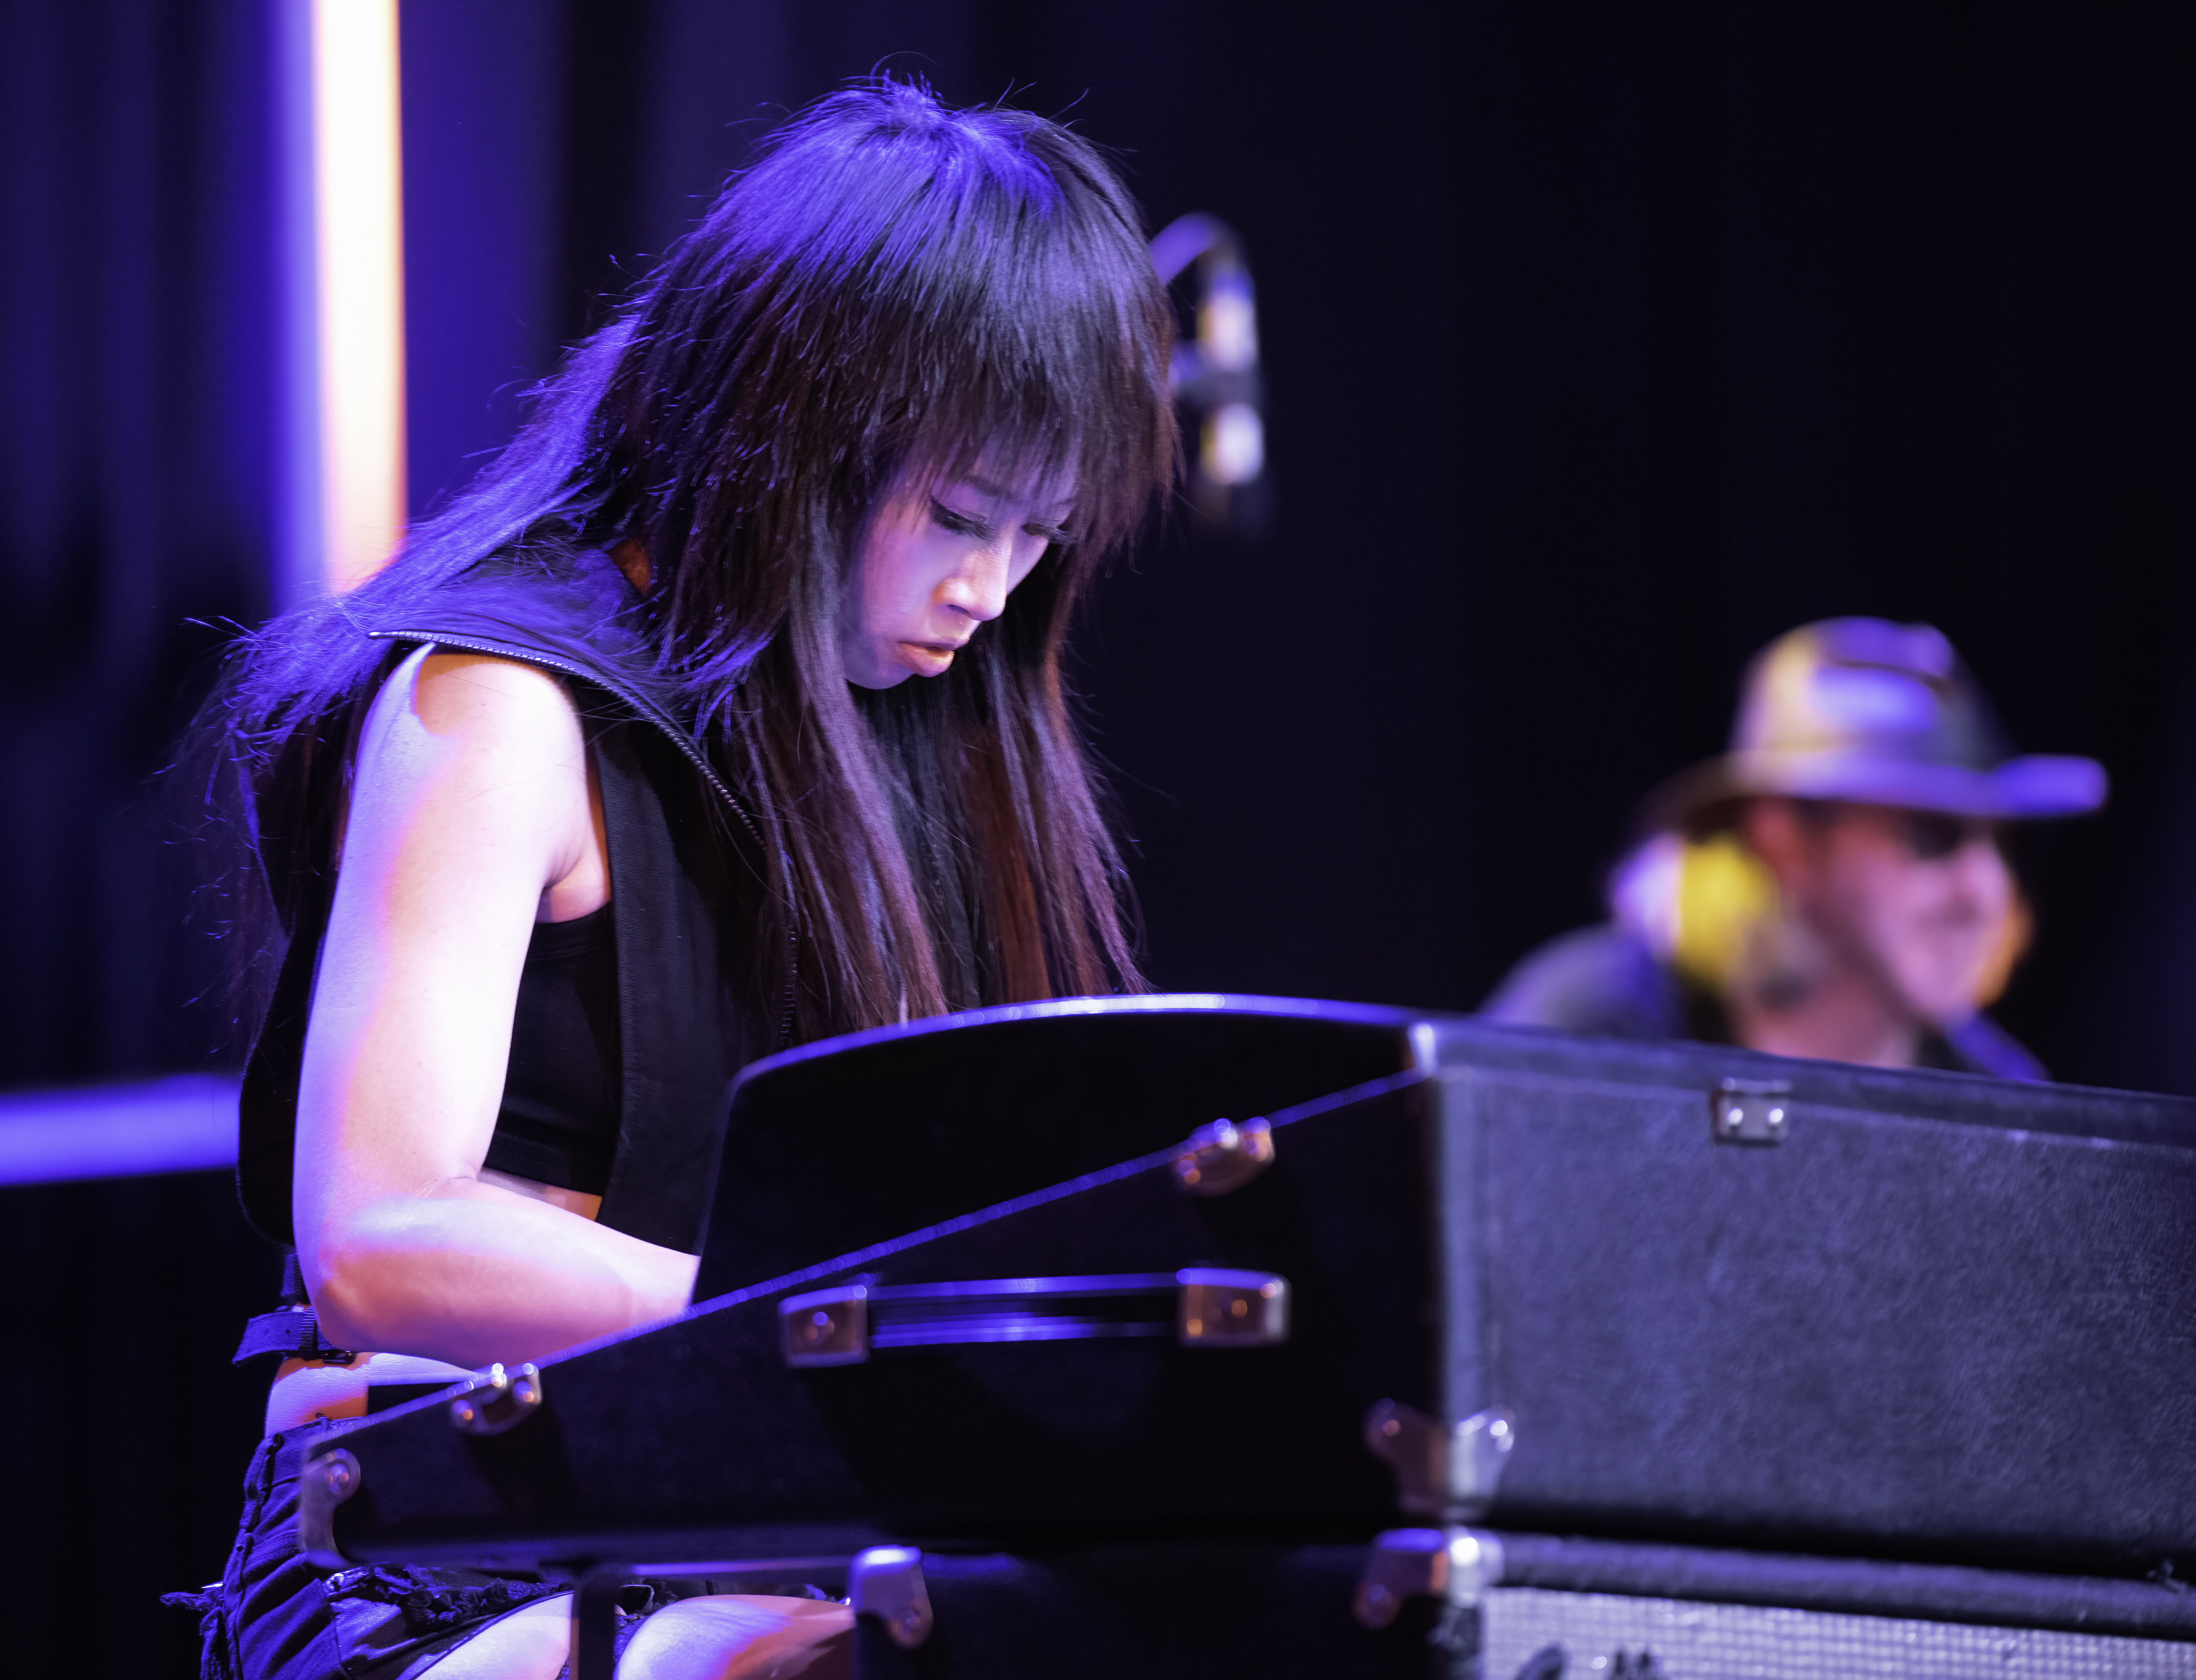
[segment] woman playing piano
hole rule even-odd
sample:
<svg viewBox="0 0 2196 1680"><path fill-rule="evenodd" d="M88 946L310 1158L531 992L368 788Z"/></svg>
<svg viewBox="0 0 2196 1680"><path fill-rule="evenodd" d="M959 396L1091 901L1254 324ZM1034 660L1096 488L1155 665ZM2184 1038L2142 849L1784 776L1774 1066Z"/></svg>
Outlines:
<svg viewBox="0 0 2196 1680"><path fill-rule="evenodd" d="M724 1082L743 1062L791 1042L969 1006L1140 986L1122 918L1120 869L1065 698L1062 638L1094 569L1171 482L1176 448L1166 384L1173 322L1125 190L1095 148L1053 124L1011 109L945 110L926 90L884 81L827 98L783 130L610 325L575 352L515 443L373 580L276 621L243 649L211 725L270 930L259 1028L246 1083L240 1181L254 1224L297 1254L295 1310L257 1322L257 1346L284 1354L226 1579L201 1596L208 1674L239 1680L553 1680L568 1659L567 1602L546 1583L451 1570L319 1570L298 1555L292 1517L303 1448L385 1400L678 1313L687 1304ZM620 1673L658 1677L845 1672L850 1615L828 1602L726 1596L674 1582L635 1591Z"/></svg>

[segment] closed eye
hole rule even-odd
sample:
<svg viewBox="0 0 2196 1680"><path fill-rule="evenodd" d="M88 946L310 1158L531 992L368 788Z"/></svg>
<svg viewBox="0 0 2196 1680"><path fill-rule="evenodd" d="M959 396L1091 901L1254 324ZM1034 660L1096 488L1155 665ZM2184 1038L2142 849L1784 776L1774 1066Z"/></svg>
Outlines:
<svg viewBox="0 0 2196 1680"><path fill-rule="evenodd" d="M1071 533L1061 528L1037 522L1030 522L1022 528L1026 533L1042 540L1050 546L1065 547L1072 545L1073 539Z"/></svg>
<svg viewBox="0 0 2196 1680"><path fill-rule="evenodd" d="M959 535L989 543L996 534L994 528L981 518L958 511L933 497L931 500L931 511L933 521L943 528Z"/></svg>

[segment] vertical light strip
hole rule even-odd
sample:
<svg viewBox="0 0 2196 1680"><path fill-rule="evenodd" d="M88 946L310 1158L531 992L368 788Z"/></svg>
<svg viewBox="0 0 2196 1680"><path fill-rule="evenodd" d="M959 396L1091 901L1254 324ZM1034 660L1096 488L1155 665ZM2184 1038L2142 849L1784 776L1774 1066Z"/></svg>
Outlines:
<svg viewBox="0 0 2196 1680"><path fill-rule="evenodd" d="M325 587L340 591L356 585L388 559L402 539L407 516L405 445L402 173L397 0L311 0L320 455Z"/></svg>
<svg viewBox="0 0 2196 1680"><path fill-rule="evenodd" d="M274 190L277 207L276 442L274 482L275 509L273 606L287 610L327 592L326 531L321 498L321 454L316 257L312 10L306 0L269 0L274 61L274 111L277 129Z"/></svg>

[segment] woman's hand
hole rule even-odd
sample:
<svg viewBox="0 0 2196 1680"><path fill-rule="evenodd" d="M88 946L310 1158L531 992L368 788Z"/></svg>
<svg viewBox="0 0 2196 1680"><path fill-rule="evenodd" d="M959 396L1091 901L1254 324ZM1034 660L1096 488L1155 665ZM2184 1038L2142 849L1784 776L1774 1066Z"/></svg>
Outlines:
<svg viewBox="0 0 2196 1680"><path fill-rule="evenodd" d="M518 981L535 921L583 915L608 899L606 850L579 723L559 683L538 669L510 661L420 650L394 673L373 705L361 737L335 898L317 974L302 1076L292 1191L298 1252L326 1338L342 1346L430 1355L464 1365L521 1360L682 1310L696 1262L479 1177L501 1100Z"/></svg>

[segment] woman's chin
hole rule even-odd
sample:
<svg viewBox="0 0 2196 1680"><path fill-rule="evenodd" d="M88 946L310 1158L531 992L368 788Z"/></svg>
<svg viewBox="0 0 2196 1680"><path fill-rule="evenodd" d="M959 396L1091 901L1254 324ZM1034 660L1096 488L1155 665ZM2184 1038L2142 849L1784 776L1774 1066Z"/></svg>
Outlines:
<svg viewBox="0 0 2196 1680"><path fill-rule="evenodd" d="M847 647L841 644L842 667L847 679L852 686L874 690L885 690L899 685L915 673L910 666L895 658L887 658L882 650L866 646Z"/></svg>

